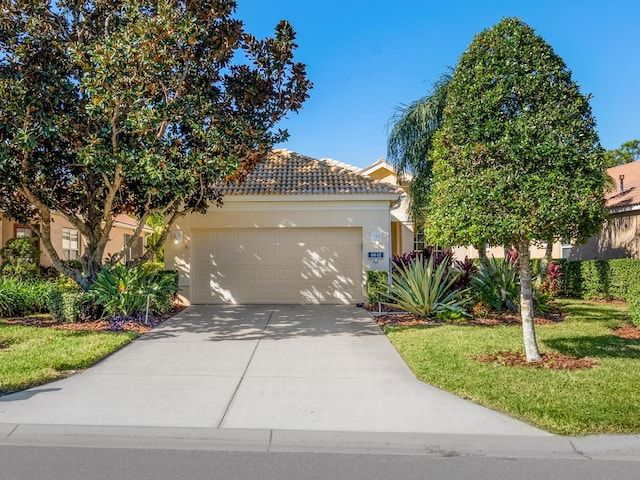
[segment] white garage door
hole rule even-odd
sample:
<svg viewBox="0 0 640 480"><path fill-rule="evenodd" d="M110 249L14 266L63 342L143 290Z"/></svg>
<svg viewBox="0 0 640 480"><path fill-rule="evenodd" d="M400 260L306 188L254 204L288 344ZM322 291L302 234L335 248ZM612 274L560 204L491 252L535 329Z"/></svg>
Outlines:
<svg viewBox="0 0 640 480"><path fill-rule="evenodd" d="M191 303L270 304L268 303L348 304L361 302L363 278L362 265L362 232L360 228L275 228L271 229L212 229L192 231Z"/></svg>

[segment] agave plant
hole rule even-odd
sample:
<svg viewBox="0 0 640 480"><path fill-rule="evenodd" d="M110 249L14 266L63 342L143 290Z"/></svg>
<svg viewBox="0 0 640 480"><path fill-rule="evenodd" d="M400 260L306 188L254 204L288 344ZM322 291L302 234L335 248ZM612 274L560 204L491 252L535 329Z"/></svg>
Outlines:
<svg viewBox="0 0 640 480"><path fill-rule="evenodd" d="M506 309L514 312L518 310L519 296L519 290L517 258L507 258L503 260L492 257L480 266L479 270L476 275L472 277L472 286L478 293L482 300L491 305L493 309L500 310Z"/></svg>
<svg viewBox="0 0 640 480"><path fill-rule="evenodd" d="M466 296L467 290L455 290L453 286L460 272L448 270L448 262L441 262L434 270L434 259L430 258L426 264L422 262L413 262L409 265L399 266L392 276L393 283L389 288L389 292L385 294L388 300L384 304L412 313L420 317L432 317L449 312L465 314L464 306L468 300Z"/></svg>

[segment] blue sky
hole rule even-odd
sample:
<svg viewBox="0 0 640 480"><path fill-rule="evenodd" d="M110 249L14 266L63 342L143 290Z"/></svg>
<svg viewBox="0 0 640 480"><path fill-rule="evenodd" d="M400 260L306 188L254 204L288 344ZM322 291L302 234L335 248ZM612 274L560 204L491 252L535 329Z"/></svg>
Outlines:
<svg viewBox="0 0 640 480"><path fill-rule="evenodd" d="M315 84L302 110L281 123L292 135L285 144L278 145L317 158L327 157L359 166L365 166L386 155L387 124L397 106L410 103L426 94L433 83L448 66L454 67L476 33L490 27L506 16L518 16L537 31L566 62L582 92L593 96L591 103L602 145L607 149L616 148L623 142L640 137L639 117L640 105L640 4L637 0L581 1L570 0L456 1L449 2L425 0L394 1L370 0L239 0L236 17L244 21L248 31L259 37L269 36L280 19L289 19L297 33L297 59L307 65L308 76Z"/></svg>

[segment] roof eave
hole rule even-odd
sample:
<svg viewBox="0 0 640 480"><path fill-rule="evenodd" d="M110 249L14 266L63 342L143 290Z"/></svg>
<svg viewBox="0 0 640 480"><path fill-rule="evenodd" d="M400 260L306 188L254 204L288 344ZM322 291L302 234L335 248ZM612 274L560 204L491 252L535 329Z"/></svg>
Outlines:
<svg viewBox="0 0 640 480"><path fill-rule="evenodd" d="M610 213L613 214L623 213L636 211L640 211L640 204L634 204L636 205L632 205L617 207L610 207L609 210Z"/></svg>
<svg viewBox="0 0 640 480"><path fill-rule="evenodd" d="M394 202L398 200L402 193L390 192L386 193L382 192L377 192L373 193L334 194L266 194L256 195L234 194L226 194L223 198L223 203L227 201L238 202L262 202L266 201L283 202L321 202L330 201L334 202L339 201L387 201Z"/></svg>

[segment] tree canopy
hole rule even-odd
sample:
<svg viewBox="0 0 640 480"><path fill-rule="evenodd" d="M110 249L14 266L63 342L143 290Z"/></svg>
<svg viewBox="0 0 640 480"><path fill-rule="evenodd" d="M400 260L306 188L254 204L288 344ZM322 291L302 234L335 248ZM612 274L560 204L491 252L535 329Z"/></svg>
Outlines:
<svg viewBox="0 0 640 480"><path fill-rule="evenodd" d="M640 140L636 139L630 141L624 142L618 149L608 150L605 153L607 160L609 166L623 165L640 159Z"/></svg>
<svg viewBox="0 0 640 480"><path fill-rule="evenodd" d="M534 361L540 358L534 335L529 249L531 242L565 239L580 242L599 230L606 216L603 196L605 183L605 161L587 96L581 94L565 63L534 30L517 18L505 18L495 26L478 34L461 57L448 88L443 123L434 140L434 172L428 206L427 237L444 245L483 244L515 246L520 254L521 303L527 358Z"/></svg>
<svg viewBox="0 0 640 480"><path fill-rule="evenodd" d="M299 111L311 87L302 64L294 61L295 31L286 20L276 25L274 37L259 40L244 30L243 22L234 18L235 0L60 0L52 3L33 0L8 0L0 7L0 208L7 216L30 225L58 269L74 278L85 288L95 279L115 217L124 212L144 224L150 215L160 215L165 219L160 246L177 218L189 212L201 212L222 199L214 185L221 180L240 180L277 143L287 138L287 132L274 129L288 111ZM54 212L66 218L86 239L82 275L64 264L51 243L51 223ZM110 260L120 260L121 252ZM130 243L136 241L140 228Z"/></svg>

